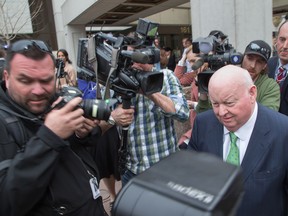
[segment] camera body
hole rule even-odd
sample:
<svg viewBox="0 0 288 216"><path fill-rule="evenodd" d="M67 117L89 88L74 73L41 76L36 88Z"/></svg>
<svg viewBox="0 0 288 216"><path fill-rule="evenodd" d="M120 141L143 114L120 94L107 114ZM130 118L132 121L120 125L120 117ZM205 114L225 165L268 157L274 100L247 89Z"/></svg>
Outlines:
<svg viewBox="0 0 288 216"><path fill-rule="evenodd" d="M86 99L85 98L79 106L79 108L82 108L84 112L84 116L88 118L90 118L107 121L109 119L111 112L110 106L111 106L115 103L111 100ZM71 100L76 97L82 97L82 91L75 87L66 87L62 88L60 93L58 94L63 98L61 102L58 105L58 107L62 107Z"/></svg>
<svg viewBox="0 0 288 216"><path fill-rule="evenodd" d="M225 39L217 38L212 35L208 35L210 36L204 38L202 37L197 38L196 40L192 42L193 48L193 53L199 54L201 63L197 63L197 67L191 67L195 70L201 67L204 63L204 62L208 63L208 69L198 74L198 91L204 93L202 92L208 93L208 84L211 77L215 71L224 66L228 64L238 65L242 63L243 55L235 50L231 44L229 44L227 36Z"/></svg>
<svg viewBox="0 0 288 216"><path fill-rule="evenodd" d="M145 64L153 64L160 61L160 50L152 46L153 41L157 32L158 24L149 21L145 19L139 19L136 31L132 37L123 36L115 37L109 35L101 32L97 33L94 37L95 47L95 51L98 69L97 74L99 82L103 85L108 86L120 95L124 95L130 97L132 97L141 90L146 95L161 91L163 82L163 73L158 71L149 72L145 71L137 70L131 67L134 62ZM91 63L88 61L88 39L86 38L79 39L77 64L79 76L90 77L90 79L95 80L95 73ZM131 51L126 48L131 47L136 49L135 51Z"/></svg>

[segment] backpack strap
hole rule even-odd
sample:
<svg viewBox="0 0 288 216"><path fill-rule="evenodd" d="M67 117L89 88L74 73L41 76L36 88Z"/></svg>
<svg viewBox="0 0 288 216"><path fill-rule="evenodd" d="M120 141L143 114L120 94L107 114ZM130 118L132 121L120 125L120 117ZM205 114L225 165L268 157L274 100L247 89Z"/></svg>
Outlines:
<svg viewBox="0 0 288 216"><path fill-rule="evenodd" d="M24 149L26 141L28 140L28 136L22 122L20 121L16 115L19 115L7 107L2 104L0 104L0 118L4 120L6 122L6 126L8 131L11 135L15 141L20 151L21 151Z"/></svg>

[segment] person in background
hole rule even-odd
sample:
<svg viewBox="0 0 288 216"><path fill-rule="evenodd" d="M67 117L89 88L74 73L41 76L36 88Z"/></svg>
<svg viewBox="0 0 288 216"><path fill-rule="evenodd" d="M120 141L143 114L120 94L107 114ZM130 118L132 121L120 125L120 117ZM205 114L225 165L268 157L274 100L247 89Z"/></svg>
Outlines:
<svg viewBox="0 0 288 216"><path fill-rule="evenodd" d="M228 163L241 167L244 187L244 195L237 211L236 216L252 216L259 215L263 216L280 215L287 216L287 208L288 166L288 144L287 146L288 133L282 132L288 130L288 117L274 110L268 108L256 102L257 94L257 89L248 71L240 67L232 65L227 65L216 71L212 76L208 85L209 96L211 101L213 110L209 110L196 116L192 133L188 148L198 152L203 152L210 153L222 159Z"/></svg>
<svg viewBox="0 0 288 216"><path fill-rule="evenodd" d="M183 56L187 54L187 51L188 47L192 46L192 39L190 37L186 37L182 39L182 43L183 49L182 56L181 58L183 58ZM186 61L184 66L186 66L186 72L188 72L192 71L192 69L189 62L187 61Z"/></svg>
<svg viewBox="0 0 288 216"><path fill-rule="evenodd" d="M155 38L153 44L153 46L157 49L159 49L159 53L161 48L160 45L160 38ZM154 67L156 71L160 71L161 69L161 61L160 61L156 63L155 62Z"/></svg>
<svg viewBox="0 0 288 216"><path fill-rule="evenodd" d="M56 65L57 69L57 78L56 85L57 89L61 89L66 86L75 86L77 85L76 80L77 74L76 76L76 71L73 66L72 63L73 62L69 59L68 52L64 49L59 49L57 52L57 59L62 60L64 64L61 72L59 73L58 74L59 66L60 68L62 64L60 64Z"/></svg>
<svg viewBox="0 0 288 216"><path fill-rule="evenodd" d="M154 41L153 46L159 49L160 49L160 38L155 38Z"/></svg>
<svg viewBox="0 0 288 216"><path fill-rule="evenodd" d="M269 77L273 79L279 84L281 93L280 105L279 112L288 115L288 80L287 76L288 66L288 20L285 20L280 26L278 30L277 38L276 42L277 56L275 56L269 59L268 63L269 71Z"/></svg>
<svg viewBox="0 0 288 216"><path fill-rule="evenodd" d="M164 69L167 68L168 60L166 56L166 53L164 48L162 46L160 49L160 69Z"/></svg>
<svg viewBox="0 0 288 216"><path fill-rule="evenodd" d="M174 71L175 67L176 67L176 63L175 56L172 49L169 47L164 47L165 53L165 55L168 60L168 62L166 66L168 69Z"/></svg>
<svg viewBox="0 0 288 216"><path fill-rule="evenodd" d="M183 53L182 57L179 61L175 68L174 73L175 75L179 80L182 86L190 86L195 77L196 77L197 73L192 70L192 65L195 63L197 54L193 53L192 49L192 45L185 49L185 51L187 52ZM191 68L191 71L187 71L186 61L187 62L189 62L189 68Z"/></svg>
<svg viewBox="0 0 288 216"><path fill-rule="evenodd" d="M277 56L277 50L276 46L277 38L277 32L273 31L272 36L272 57Z"/></svg>
<svg viewBox="0 0 288 216"><path fill-rule="evenodd" d="M206 70L208 66L208 64L204 63L201 67L193 71L186 73L185 72L186 67L182 65L179 60L178 66L177 64L174 72L175 76L179 79L182 86L187 86L190 84L191 88L190 89L190 98L187 102L189 106L190 112L190 117L189 115L190 121L191 129L190 129L183 134L182 134L177 143L180 149L186 149L191 136L194 120L197 114L196 110L198 103L198 97L199 95L197 81L198 83L198 74ZM195 62L200 58L198 54L193 53L192 46L190 46L187 50L187 57L182 58L182 63L185 60L189 61L191 68Z"/></svg>

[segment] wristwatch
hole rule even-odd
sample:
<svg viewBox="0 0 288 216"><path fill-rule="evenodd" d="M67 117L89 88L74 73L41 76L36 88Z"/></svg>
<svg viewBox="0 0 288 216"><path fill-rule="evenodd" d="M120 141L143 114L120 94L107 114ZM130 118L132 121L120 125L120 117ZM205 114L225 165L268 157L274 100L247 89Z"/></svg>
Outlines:
<svg viewBox="0 0 288 216"><path fill-rule="evenodd" d="M116 124L116 123L113 117L110 115L109 120L108 118L107 123L113 126Z"/></svg>

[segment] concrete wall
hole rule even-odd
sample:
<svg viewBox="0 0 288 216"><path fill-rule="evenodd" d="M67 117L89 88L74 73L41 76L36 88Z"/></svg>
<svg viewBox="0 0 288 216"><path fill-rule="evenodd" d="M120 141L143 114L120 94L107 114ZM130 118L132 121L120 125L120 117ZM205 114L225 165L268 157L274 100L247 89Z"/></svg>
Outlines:
<svg viewBox="0 0 288 216"><path fill-rule="evenodd" d="M191 0L191 7L192 27L193 37L194 39L201 36L207 36L211 30L220 30L229 36L230 42L238 51L243 52L246 46L251 40L260 39L265 40L267 43L272 44L272 33L273 29L272 18L272 0L252 0L254 1L246 0Z"/></svg>
<svg viewBox="0 0 288 216"><path fill-rule="evenodd" d="M163 25L175 24L188 25L192 23L192 31L194 39L201 36L207 36L211 30L218 29L222 31L229 36L229 41L238 51L243 52L246 46L251 40L262 39L272 45L272 33L275 29L272 22L272 7L280 7L287 4L287 0L252 0L190 0L191 10L179 9L170 9L166 11L149 16L148 18ZM90 17L89 14L99 12L98 7L94 7L99 0L88 0L82 1L76 4L74 0L52 0L53 4L55 22L57 35L58 48L66 48L74 64L76 64L77 53L78 37L85 37L85 24L80 22ZM120 2L123 0L118 0L114 2ZM110 7L112 5L106 5Z"/></svg>

